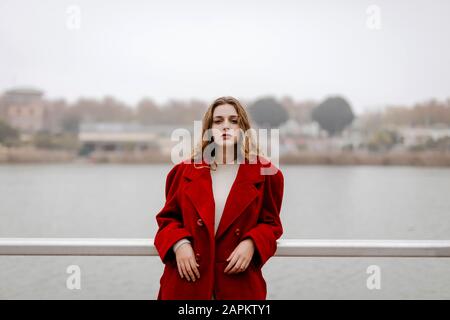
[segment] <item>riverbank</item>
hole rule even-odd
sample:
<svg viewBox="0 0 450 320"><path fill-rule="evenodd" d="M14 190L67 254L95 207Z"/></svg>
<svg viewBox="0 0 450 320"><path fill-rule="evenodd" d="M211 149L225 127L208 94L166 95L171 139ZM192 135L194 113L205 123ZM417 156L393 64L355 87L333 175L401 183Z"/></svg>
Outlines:
<svg viewBox="0 0 450 320"><path fill-rule="evenodd" d="M315 152L306 151L296 154L280 156L280 164L301 165L362 165L385 166L412 166L435 167L450 167L450 152L422 151L410 151L383 153L372 153L364 151L346 151L324 152ZM51 150L37 149L33 147L12 148L0 147L0 163L9 164L55 163L80 163L102 164L106 163L129 164L152 164L171 163L170 156L160 154L153 152L139 152L135 153L131 152L118 153L104 152L96 152L87 157L79 157L76 152L56 150Z"/></svg>
<svg viewBox="0 0 450 320"><path fill-rule="evenodd" d="M73 152L61 150L52 150L38 149L34 147L28 147L12 148L4 147L0 146L0 163L16 164L27 163L69 163L75 161L77 157L75 153Z"/></svg>
<svg viewBox="0 0 450 320"><path fill-rule="evenodd" d="M288 155L280 157L280 163L287 164L310 165L362 165L385 166L413 166L436 167L450 167L450 152L422 151L410 151L383 153L372 153L359 151L355 152L348 151L344 152L304 152L294 155Z"/></svg>

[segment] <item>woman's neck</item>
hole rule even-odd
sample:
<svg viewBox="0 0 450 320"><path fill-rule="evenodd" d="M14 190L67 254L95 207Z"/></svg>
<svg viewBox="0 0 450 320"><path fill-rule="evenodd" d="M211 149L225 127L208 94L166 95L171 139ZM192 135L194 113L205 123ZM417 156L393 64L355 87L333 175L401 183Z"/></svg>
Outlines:
<svg viewBox="0 0 450 320"><path fill-rule="evenodd" d="M215 151L215 159L216 163L220 165L223 164L232 164L236 162L235 157L234 146L223 146L225 147L218 146Z"/></svg>

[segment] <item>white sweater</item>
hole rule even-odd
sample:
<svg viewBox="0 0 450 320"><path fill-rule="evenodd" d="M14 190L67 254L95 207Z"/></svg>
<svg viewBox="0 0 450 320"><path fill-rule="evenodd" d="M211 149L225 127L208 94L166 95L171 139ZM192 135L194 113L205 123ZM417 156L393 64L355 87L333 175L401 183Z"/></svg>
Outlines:
<svg viewBox="0 0 450 320"><path fill-rule="evenodd" d="M214 197L215 207L215 223L214 227L215 233L219 225L226 202L228 195L237 175L238 170L240 165L238 162L234 164L228 164L218 165L217 170L211 170L212 186L213 193ZM175 252L182 244L191 242L187 239L181 239L172 247Z"/></svg>

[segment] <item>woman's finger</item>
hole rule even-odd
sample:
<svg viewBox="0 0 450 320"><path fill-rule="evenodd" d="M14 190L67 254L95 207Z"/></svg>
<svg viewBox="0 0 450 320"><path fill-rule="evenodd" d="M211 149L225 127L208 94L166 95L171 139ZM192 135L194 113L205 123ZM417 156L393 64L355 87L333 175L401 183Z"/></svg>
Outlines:
<svg viewBox="0 0 450 320"><path fill-rule="evenodd" d="M247 269L249 262L250 261L246 258L244 258L241 260L241 264L239 265L238 272L243 272Z"/></svg>
<svg viewBox="0 0 450 320"><path fill-rule="evenodd" d="M238 260L238 256L236 255L234 255L230 262L228 264L224 272L227 273L233 268Z"/></svg>
<svg viewBox="0 0 450 320"><path fill-rule="evenodd" d="M200 274L198 269L198 265L194 257L190 260L191 268L199 280L200 277Z"/></svg>
<svg viewBox="0 0 450 320"><path fill-rule="evenodd" d="M187 271L187 269L185 265L184 261L181 261L181 268L185 277L187 281L191 281L189 274Z"/></svg>
<svg viewBox="0 0 450 320"><path fill-rule="evenodd" d="M245 260L244 259L242 263L239 267L238 272L243 272L247 269L248 265L247 261Z"/></svg>
<svg viewBox="0 0 450 320"><path fill-rule="evenodd" d="M186 269L188 273L189 274L192 281L194 282L196 281L194 273L192 270L189 260L187 260L186 263Z"/></svg>
<svg viewBox="0 0 450 320"><path fill-rule="evenodd" d="M241 267L243 264L243 260L242 258L238 260L234 266L231 271L231 273L237 273L241 271Z"/></svg>
<svg viewBox="0 0 450 320"><path fill-rule="evenodd" d="M235 249L230 255L226 261L229 261L234 257L235 253Z"/></svg>

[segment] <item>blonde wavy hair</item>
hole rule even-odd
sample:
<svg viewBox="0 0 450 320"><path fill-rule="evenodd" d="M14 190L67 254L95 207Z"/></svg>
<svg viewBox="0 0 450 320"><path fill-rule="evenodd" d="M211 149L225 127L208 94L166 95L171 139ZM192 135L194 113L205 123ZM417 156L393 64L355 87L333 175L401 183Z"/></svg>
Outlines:
<svg viewBox="0 0 450 320"><path fill-rule="evenodd" d="M205 148L212 143L214 143L212 135L210 134L213 123L213 116L215 108L221 105L228 104L234 107L238 115L238 124L240 129L238 142L235 145L235 160L244 158L247 162L255 161L256 157L264 156L256 140L246 111L239 101L233 97L229 96L224 96L216 99L212 102L203 116L201 140L192 148L191 152L190 161L206 160L209 168L216 171L217 165L215 159L203 159L203 156ZM203 166L198 166L195 168L199 168ZM241 148L237 148L239 144Z"/></svg>

